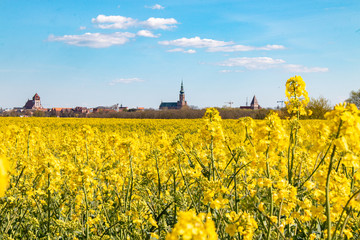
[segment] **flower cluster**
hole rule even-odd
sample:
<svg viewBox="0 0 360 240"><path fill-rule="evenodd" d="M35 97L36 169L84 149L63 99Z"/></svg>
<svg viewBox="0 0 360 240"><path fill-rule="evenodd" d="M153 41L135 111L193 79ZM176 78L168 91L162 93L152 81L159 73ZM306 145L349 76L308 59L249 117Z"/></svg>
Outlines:
<svg viewBox="0 0 360 240"><path fill-rule="evenodd" d="M309 102L308 92L305 89L306 85L302 78L300 76L296 76L288 79L286 83L286 89L285 94L288 99L285 103L287 107L288 112L291 114L307 115L311 115L311 111L309 109L308 112L305 108Z"/></svg>
<svg viewBox="0 0 360 240"><path fill-rule="evenodd" d="M171 232L166 236L166 240L177 240L181 237L185 240L217 240L218 238L215 227L215 225L210 216L204 213L200 213L198 216L195 211L191 210L186 212L178 212L178 221L175 225Z"/></svg>

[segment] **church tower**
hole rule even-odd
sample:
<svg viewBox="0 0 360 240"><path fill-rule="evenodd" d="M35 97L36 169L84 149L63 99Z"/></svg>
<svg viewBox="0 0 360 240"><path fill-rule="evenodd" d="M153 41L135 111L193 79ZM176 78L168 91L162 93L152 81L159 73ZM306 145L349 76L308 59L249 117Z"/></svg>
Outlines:
<svg viewBox="0 0 360 240"><path fill-rule="evenodd" d="M42 106L40 101L40 97L37 93L33 96L32 100L28 100L25 105L24 108L25 109L31 109L33 110L38 109L42 109Z"/></svg>
<svg viewBox="0 0 360 240"><path fill-rule="evenodd" d="M177 103L177 108L179 109L185 106L187 106L187 102L185 100L185 96L183 84L183 80L181 83L181 85L179 97L179 101Z"/></svg>
<svg viewBox="0 0 360 240"><path fill-rule="evenodd" d="M34 106L34 108L42 108L39 95L36 93L33 98Z"/></svg>
<svg viewBox="0 0 360 240"><path fill-rule="evenodd" d="M254 94L254 96L250 105L251 109L260 109L261 108L258 103L256 96Z"/></svg>

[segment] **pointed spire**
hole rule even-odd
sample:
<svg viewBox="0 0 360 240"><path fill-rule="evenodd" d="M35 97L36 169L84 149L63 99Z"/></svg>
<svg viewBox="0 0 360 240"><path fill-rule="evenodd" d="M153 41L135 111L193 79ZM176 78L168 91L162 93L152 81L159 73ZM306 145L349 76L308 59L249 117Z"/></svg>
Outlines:
<svg viewBox="0 0 360 240"><path fill-rule="evenodd" d="M254 96L252 100L251 105L251 106L258 105L258 102L255 95Z"/></svg>
<svg viewBox="0 0 360 240"><path fill-rule="evenodd" d="M181 84L180 94L184 94L183 80L182 79Z"/></svg>
<svg viewBox="0 0 360 240"><path fill-rule="evenodd" d="M33 96L33 100L40 100L40 98L38 94L37 93Z"/></svg>

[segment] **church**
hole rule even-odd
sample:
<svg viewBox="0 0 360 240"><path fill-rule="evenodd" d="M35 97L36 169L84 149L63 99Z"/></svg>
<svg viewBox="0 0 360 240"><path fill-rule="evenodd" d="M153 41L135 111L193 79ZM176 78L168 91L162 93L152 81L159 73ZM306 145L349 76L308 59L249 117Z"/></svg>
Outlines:
<svg viewBox="0 0 360 240"><path fill-rule="evenodd" d="M41 104L39 95L37 93L33 96L32 100L28 100L24 106L24 109L30 109L32 110L41 109L43 108Z"/></svg>
<svg viewBox="0 0 360 240"><path fill-rule="evenodd" d="M249 107L248 105L247 107L247 103L246 106L240 106L240 109L247 109L256 110L261 109L261 107L258 103L256 96L254 94L254 96Z"/></svg>
<svg viewBox="0 0 360 240"><path fill-rule="evenodd" d="M175 102L161 102L160 106L159 107L160 110L171 109L181 109L187 106L187 102L185 100L185 96L183 84L183 80L181 83L181 85L179 97L179 101Z"/></svg>

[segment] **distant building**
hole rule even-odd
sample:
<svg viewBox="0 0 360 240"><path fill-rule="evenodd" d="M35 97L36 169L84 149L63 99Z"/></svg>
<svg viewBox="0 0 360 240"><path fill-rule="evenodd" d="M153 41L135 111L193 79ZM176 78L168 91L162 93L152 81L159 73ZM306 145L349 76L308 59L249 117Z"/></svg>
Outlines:
<svg viewBox="0 0 360 240"><path fill-rule="evenodd" d="M240 109L250 109L254 110L261 109L261 106L259 105L255 95L254 96L251 102L250 106L240 106Z"/></svg>
<svg viewBox="0 0 360 240"><path fill-rule="evenodd" d="M50 112L55 113L58 115L58 114L63 113L70 113L74 110L71 108L62 108L60 107L56 108L57 107L49 109Z"/></svg>
<svg viewBox="0 0 360 240"><path fill-rule="evenodd" d="M119 108L118 106L118 111L127 111L128 109L128 107L126 107L121 104Z"/></svg>
<svg viewBox="0 0 360 240"><path fill-rule="evenodd" d="M183 85L183 82L181 82L181 87L179 97L179 101L175 102L161 102L159 109L180 109L187 106L187 102L185 101L185 97Z"/></svg>
<svg viewBox="0 0 360 240"><path fill-rule="evenodd" d="M109 107L101 106L97 106L99 107L93 108L93 113L100 112L104 113L107 112L117 112L117 110L113 108Z"/></svg>
<svg viewBox="0 0 360 240"><path fill-rule="evenodd" d="M93 109L94 114L96 112L114 112L127 111L128 109L129 108L122 105L122 103L119 107L119 104L115 104L111 106L99 106Z"/></svg>
<svg viewBox="0 0 360 240"><path fill-rule="evenodd" d="M74 112L74 113L79 114L85 113L86 114L90 113L91 110L86 107L80 107L78 106L72 109Z"/></svg>
<svg viewBox="0 0 360 240"><path fill-rule="evenodd" d="M128 109L128 112L135 112L139 111L143 111L146 109L143 107L138 107L136 108L132 108Z"/></svg>
<svg viewBox="0 0 360 240"><path fill-rule="evenodd" d="M28 109L33 110L43 109L42 105L41 104L39 95L37 93L33 96L32 100L28 100L26 103L24 107L24 109Z"/></svg>

